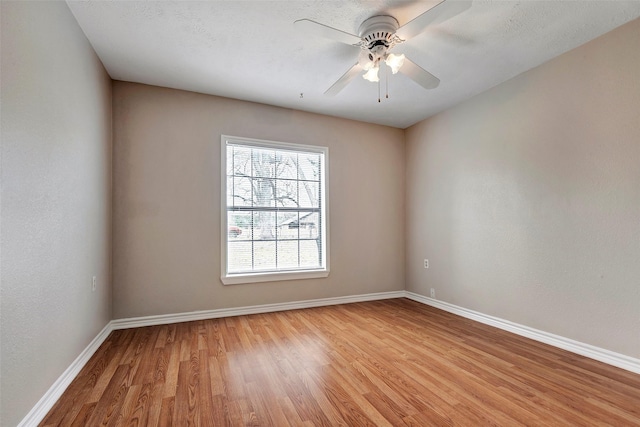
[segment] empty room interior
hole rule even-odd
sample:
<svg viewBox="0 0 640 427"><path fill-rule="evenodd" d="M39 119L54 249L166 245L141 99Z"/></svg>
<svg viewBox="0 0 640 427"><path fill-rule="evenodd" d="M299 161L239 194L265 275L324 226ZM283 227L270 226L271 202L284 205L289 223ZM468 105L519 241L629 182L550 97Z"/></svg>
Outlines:
<svg viewBox="0 0 640 427"><path fill-rule="evenodd" d="M1 0L0 425L264 425L415 425L640 425L640 1L632 1L212 1L9 1Z"/></svg>

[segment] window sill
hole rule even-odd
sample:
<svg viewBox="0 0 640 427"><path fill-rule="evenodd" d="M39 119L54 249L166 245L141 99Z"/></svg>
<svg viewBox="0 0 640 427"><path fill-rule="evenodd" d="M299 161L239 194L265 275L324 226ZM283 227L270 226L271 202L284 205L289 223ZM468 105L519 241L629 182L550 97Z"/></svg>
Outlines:
<svg viewBox="0 0 640 427"><path fill-rule="evenodd" d="M231 274L222 276L221 280L224 285L228 285L252 283L293 280L298 280L329 277L329 270L308 270L306 271L278 272L268 273Z"/></svg>

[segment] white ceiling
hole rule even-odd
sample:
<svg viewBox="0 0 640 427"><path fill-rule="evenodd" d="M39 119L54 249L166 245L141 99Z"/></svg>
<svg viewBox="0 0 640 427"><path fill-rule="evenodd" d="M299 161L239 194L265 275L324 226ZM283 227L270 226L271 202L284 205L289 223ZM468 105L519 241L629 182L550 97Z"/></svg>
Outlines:
<svg viewBox="0 0 640 427"><path fill-rule="evenodd" d="M377 103L377 85L358 77L334 98L322 94L356 61L359 48L297 32L292 24L296 20L307 18L356 35L362 21L373 15L390 14L403 24L432 7L440 1L371 0L364 1L291 0L216 1L68 1L71 10L113 79L181 89L291 108L404 128L473 96L640 16L640 1L560 1L497 1L475 0L469 10L393 48L393 53L404 53L416 63L441 79L440 87L427 91L402 74L389 76L389 98Z"/></svg>

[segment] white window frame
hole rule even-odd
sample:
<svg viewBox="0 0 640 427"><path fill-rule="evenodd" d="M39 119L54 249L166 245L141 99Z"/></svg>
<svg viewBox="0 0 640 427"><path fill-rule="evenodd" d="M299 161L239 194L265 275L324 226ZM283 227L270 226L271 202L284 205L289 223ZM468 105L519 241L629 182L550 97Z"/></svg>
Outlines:
<svg viewBox="0 0 640 427"><path fill-rule="evenodd" d="M322 278L329 276L329 225L328 162L328 148L324 147L264 140L225 135L221 135L221 280L224 285L277 281ZM227 177L227 144L237 144L254 147L290 150L323 154L323 161L321 173L322 202L320 208L320 215L322 223L320 230L322 240L324 244L322 252L324 268L304 270L292 270L269 272L243 273L228 273L227 257L229 238L228 234Z"/></svg>

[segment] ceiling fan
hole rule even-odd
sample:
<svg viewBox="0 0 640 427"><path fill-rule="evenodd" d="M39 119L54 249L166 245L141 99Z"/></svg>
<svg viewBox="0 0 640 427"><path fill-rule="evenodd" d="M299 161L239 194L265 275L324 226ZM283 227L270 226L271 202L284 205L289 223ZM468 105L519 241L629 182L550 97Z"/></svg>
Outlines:
<svg viewBox="0 0 640 427"><path fill-rule="evenodd" d="M395 18L389 15L376 15L365 20L359 27L358 36L308 19L302 19L294 22L295 27L300 31L309 34L323 37L361 48L357 63L353 66L326 91L325 95L334 96L347 86L357 75L364 71L363 78L373 82L379 82L378 70L382 62L390 67L393 74L400 72L407 76L426 89L436 88L441 83L439 79L410 60L403 54L397 55L389 52L396 46L423 32L429 25L437 25L453 17L470 8L472 0L445 0L401 26Z"/></svg>

